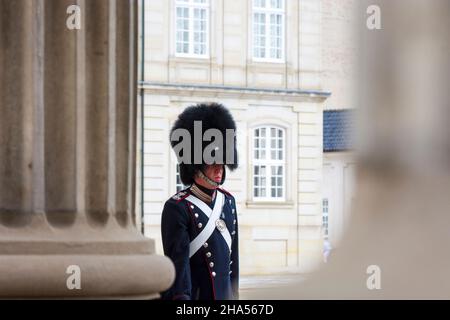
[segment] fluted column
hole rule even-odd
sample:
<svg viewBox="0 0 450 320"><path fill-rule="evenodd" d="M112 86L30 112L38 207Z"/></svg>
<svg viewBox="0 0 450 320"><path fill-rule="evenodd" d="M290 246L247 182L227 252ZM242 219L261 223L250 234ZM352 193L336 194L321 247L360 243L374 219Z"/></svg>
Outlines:
<svg viewBox="0 0 450 320"><path fill-rule="evenodd" d="M130 297L157 298L159 292L169 287L174 276L173 267L167 258L155 255L154 241L143 237L137 230L134 217L136 128L136 79L137 0L105 0L99 1L77 0L0 0L0 272L0 297ZM68 17L67 8L75 3L80 7L81 29L70 30L66 24ZM68 266L79 265L81 289L68 289Z"/></svg>

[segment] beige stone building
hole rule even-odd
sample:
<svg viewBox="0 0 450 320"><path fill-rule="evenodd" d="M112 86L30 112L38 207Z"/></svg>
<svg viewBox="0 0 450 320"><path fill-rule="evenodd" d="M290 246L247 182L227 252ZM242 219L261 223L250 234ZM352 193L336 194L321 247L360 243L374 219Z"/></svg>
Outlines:
<svg viewBox="0 0 450 320"><path fill-rule="evenodd" d="M329 105L330 89L345 90L345 85L339 83L341 69L335 69L336 62L329 59L326 42L333 37L333 30L325 26L331 23L347 26L348 15L334 17L326 8L330 5L344 11L354 5L354 1L298 0L152 0L142 2L141 57L145 63L141 67L142 141L143 148L138 166L143 168L138 179L138 190L142 190L137 212L142 215L145 235L156 239L157 251L163 253L160 238L160 220L164 202L182 186L178 184L176 160L169 145L169 130L177 115L188 105L205 101L218 101L230 108L238 125L238 145L240 168L228 176L224 188L233 193L237 200L240 226L241 269L243 274L256 274L294 271L299 272L311 272L322 262L323 240L322 220L323 136L323 109L335 107L349 108L347 95L335 97L336 105ZM343 61L349 61L348 52L337 47L334 41L328 48L340 51Z"/></svg>

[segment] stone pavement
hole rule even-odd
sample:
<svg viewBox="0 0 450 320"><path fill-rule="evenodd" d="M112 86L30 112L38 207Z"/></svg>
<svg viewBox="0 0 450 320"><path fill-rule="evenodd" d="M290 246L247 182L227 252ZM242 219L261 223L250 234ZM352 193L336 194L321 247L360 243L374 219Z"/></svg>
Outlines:
<svg viewBox="0 0 450 320"><path fill-rule="evenodd" d="M263 275L241 276L240 279L240 299L246 300L247 299L251 299L251 294L259 289L264 289L276 287L281 287L285 285L289 285L291 283L295 280L297 281L306 279L307 275L303 274L291 274L281 274Z"/></svg>

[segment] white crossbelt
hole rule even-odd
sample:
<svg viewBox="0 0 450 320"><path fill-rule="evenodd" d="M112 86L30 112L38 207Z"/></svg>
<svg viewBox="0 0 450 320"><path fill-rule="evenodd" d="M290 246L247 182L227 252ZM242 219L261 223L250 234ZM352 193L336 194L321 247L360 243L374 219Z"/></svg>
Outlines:
<svg viewBox="0 0 450 320"><path fill-rule="evenodd" d="M206 204L202 201L190 194L186 199L198 207L209 219L204 229L200 233L197 237L190 242L189 257L192 257L210 237L214 231L216 227L216 222L220 217L222 210L224 202L224 196L221 192L217 191L215 204L213 210ZM226 242L229 249L231 252L231 236L227 228L220 233L223 237Z"/></svg>

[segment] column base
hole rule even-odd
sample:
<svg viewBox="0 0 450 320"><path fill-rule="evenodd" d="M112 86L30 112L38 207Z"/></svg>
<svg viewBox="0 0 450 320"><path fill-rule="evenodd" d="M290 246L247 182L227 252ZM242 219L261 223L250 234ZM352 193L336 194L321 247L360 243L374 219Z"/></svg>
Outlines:
<svg viewBox="0 0 450 320"><path fill-rule="evenodd" d="M55 255L6 255L1 256L0 273L0 297L11 298L38 298L42 299L63 298L122 299L154 299L159 298L159 293L169 287L174 277L174 269L169 259L163 256L152 255ZM78 265L80 272L80 289L69 289L67 282L72 283L73 271L67 272L69 266Z"/></svg>

